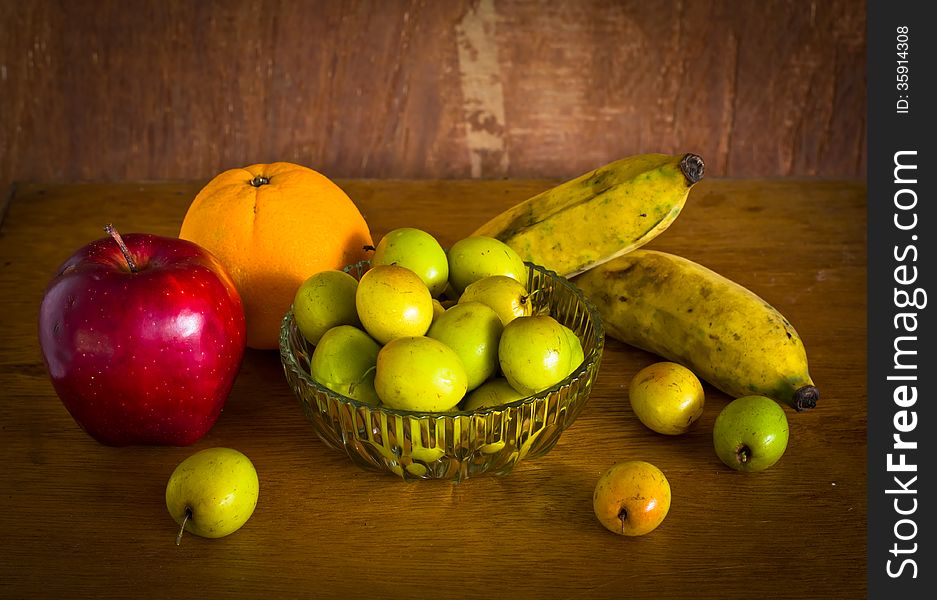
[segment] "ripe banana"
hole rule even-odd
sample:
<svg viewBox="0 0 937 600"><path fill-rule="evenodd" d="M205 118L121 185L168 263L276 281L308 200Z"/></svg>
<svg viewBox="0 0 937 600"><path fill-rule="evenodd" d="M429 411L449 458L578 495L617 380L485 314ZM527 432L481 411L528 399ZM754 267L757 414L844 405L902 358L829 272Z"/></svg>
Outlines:
<svg viewBox="0 0 937 600"><path fill-rule="evenodd" d="M701 378L730 396L764 395L789 405L798 411L814 408L820 395L809 375L805 348L800 337L785 317L750 290L688 259L663 252L643 249L631 252L580 275L574 282L598 308L609 336L688 367Z"/></svg>
<svg viewBox="0 0 937 600"><path fill-rule="evenodd" d="M650 241L670 226L683 208L690 188L702 178L705 164L698 155L641 154L618 160L529 198L496 216L476 230L473 234L497 238L513 248L525 260L538 264L567 277L572 277L606 261L631 251Z"/></svg>

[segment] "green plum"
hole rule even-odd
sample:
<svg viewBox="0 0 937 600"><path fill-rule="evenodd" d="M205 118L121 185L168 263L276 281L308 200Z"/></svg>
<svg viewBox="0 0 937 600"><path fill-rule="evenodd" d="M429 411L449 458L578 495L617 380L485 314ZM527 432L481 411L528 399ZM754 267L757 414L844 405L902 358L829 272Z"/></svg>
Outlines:
<svg viewBox="0 0 937 600"><path fill-rule="evenodd" d="M310 359L310 374L318 383L338 393L372 406L380 403L374 387L374 381L377 357L381 346L365 332L353 326L341 325L329 329L321 338Z"/></svg>
<svg viewBox="0 0 937 600"><path fill-rule="evenodd" d="M439 340L424 336L397 337L384 345L378 354L375 381L375 389L382 402L389 407L404 410L426 412L445 412L455 407L466 393L468 380L465 368L455 351Z"/></svg>
<svg viewBox="0 0 937 600"><path fill-rule="evenodd" d="M184 530L206 538L219 538L233 533L243 526L255 510L259 493L259 479L252 461L238 450L221 447L212 447L196 452L177 465L168 480L165 493L166 506L172 517L180 527L175 544L179 544Z"/></svg>
<svg viewBox="0 0 937 600"><path fill-rule="evenodd" d="M786 450L789 439L789 424L783 407L773 400L764 396L752 395L734 399L723 408L716 419L713 428L713 440L716 453L722 462L734 469L745 472L763 471L778 462Z"/></svg>
<svg viewBox="0 0 937 600"><path fill-rule="evenodd" d="M425 231L415 228L406 227L392 230L379 241L370 260L372 265L386 265L393 264L407 268L413 271L421 278L433 297L440 296L448 284L449 271L448 258L446 252L434 237Z"/></svg>
<svg viewBox="0 0 937 600"><path fill-rule="evenodd" d="M557 384L569 375L572 370L573 351L568 337L561 324L554 318L548 315L517 317L505 326L499 344L499 362L503 375L517 391L527 395L531 395Z"/></svg>
<svg viewBox="0 0 937 600"><path fill-rule="evenodd" d="M424 335L431 324L434 311L431 293L418 275L409 269L396 265L379 265L372 267L362 275L357 287L355 301L357 312L364 329L381 344L385 344L396 337L419 336Z"/></svg>
<svg viewBox="0 0 937 600"><path fill-rule="evenodd" d="M458 303L475 302L480 302L487 305L495 311L501 319L505 326L517 317L530 315L532 311L530 297L524 285L511 277L500 275L492 275L469 284L459 298Z"/></svg>
<svg viewBox="0 0 937 600"><path fill-rule="evenodd" d="M472 411L484 408L500 406L522 399L526 396L514 389L505 377L493 377L469 393L461 404L460 409L466 411Z"/></svg>
<svg viewBox="0 0 937 600"><path fill-rule="evenodd" d="M453 244L448 251L449 273L449 282L456 295L461 294L469 284L492 275L504 275L523 283L527 282L527 271L523 260L511 247L497 239L486 236L471 236L462 239Z"/></svg>
<svg viewBox="0 0 937 600"><path fill-rule="evenodd" d="M498 368L498 344L503 327L501 319L493 309L480 302L464 302L451 307L438 317L430 327L426 335L442 342L454 350L461 360L465 368L468 379L468 390L473 390L494 374Z"/></svg>
<svg viewBox="0 0 937 600"><path fill-rule="evenodd" d="M338 325L360 325L355 303L355 297L358 281L351 275L343 271L335 270L326 270L310 275L298 288L293 301L293 312L297 326L305 339L313 345L317 344L322 335L329 329Z"/></svg>

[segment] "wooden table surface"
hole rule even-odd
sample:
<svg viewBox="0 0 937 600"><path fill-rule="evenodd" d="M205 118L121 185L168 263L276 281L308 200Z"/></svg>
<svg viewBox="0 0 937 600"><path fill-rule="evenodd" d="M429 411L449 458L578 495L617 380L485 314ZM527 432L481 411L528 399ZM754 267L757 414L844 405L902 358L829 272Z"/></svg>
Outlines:
<svg viewBox="0 0 937 600"><path fill-rule="evenodd" d="M365 472L317 439L286 383L277 352L249 351L221 418L195 446L111 448L97 444L77 427L52 390L38 346L36 323L42 292L60 262L112 222L121 230L176 235L187 206L204 182L85 184L19 184L10 195L0 228L0 521L0 597L179 598L195 594L206 597L545 598L858 598L866 593L866 422L866 186L860 181L790 180L705 180L692 190L682 216L648 247L683 254L749 287L783 312L803 336L821 398L815 410L788 414L792 439L782 460L766 472L745 475L724 468L712 450L711 426L728 397L706 385L707 407L696 429L681 437L664 437L644 428L629 409L626 389L634 373L658 358L609 339L589 404L552 451L503 477L485 476L461 482L404 482L392 476ZM339 181L368 218L375 239L396 226L420 226L450 245L497 212L555 183L547 181L353 181ZM215 446L237 447L255 461L262 490L254 516L234 535L213 541L188 535L175 547L176 526L163 503L166 482L175 465L195 450ZM664 470L674 490L671 512L658 530L639 538L618 537L603 529L594 517L590 500L597 477L612 463L627 459L646 459Z"/></svg>

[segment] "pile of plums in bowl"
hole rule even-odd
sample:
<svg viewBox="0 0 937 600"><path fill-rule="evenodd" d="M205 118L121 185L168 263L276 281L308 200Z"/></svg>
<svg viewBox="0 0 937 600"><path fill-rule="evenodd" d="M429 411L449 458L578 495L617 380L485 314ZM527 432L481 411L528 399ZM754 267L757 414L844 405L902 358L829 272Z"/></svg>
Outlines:
<svg viewBox="0 0 937 600"><path fill-rule="evenodd" d="M548 453L583 409L600 365L604 342L602 322L595 308L572 282L540 266L524 262L512 249L496 239L476 235L460 240L445 251L428 232L411 228L393 230L380 240L370 260L338 270L318 272L303 283L281 325L280 352L285 374L315 432L326 444L344 452L361 468L397 474L405 480L442 479L457 481L484 474L507 475L519 461Z"/></svg>

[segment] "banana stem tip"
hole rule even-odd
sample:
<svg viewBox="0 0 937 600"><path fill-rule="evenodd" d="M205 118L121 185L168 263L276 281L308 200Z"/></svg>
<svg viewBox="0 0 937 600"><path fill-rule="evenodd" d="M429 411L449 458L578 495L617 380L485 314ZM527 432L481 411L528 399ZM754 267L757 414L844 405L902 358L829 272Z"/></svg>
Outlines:
<svg viewBox="0 0 937 600"><path fill-rule="evenodd" d="M819 389L812 385L805 385L795 391L792 403L793 408L798 412L810 409L815 408L816 404L819 399Z"/></svg>
<svg viewBox="0 0 937 600"><path fill-rule="evenodd" d="M682 159L679 165L680 170L684 175L689 185L693 185L703 178L705 167L703 159L697 155L687 153Z"/></svg>

